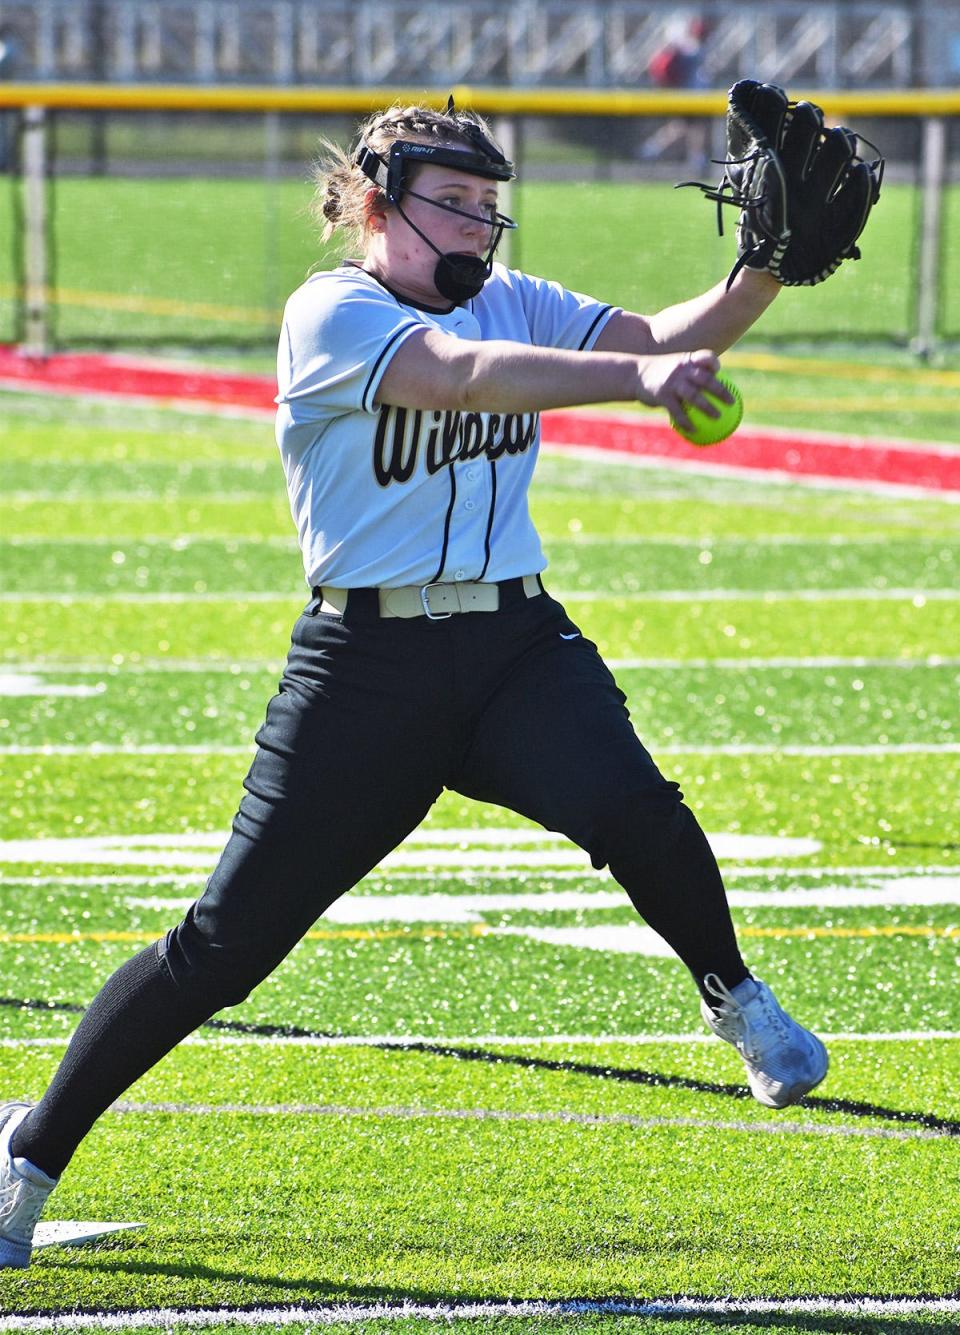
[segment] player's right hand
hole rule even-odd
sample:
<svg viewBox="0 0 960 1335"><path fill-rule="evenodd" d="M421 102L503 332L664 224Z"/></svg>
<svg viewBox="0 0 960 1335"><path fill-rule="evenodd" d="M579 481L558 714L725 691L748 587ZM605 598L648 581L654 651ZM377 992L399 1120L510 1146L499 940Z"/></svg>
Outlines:
<svg viewBox="0 0 960 1335"><path fill-rule="evenodd" d="M692 424L686 412L686 406L694 405L712 418L719 415L716 407L706 395L714 395L723 402L732 403L733 399L723 384L715 378L720 368L720 358L708 348L691 352L664 354L638 358L638 378L636 398L649 406L664 408L674 422L684 429L692 429Z"/></svg>

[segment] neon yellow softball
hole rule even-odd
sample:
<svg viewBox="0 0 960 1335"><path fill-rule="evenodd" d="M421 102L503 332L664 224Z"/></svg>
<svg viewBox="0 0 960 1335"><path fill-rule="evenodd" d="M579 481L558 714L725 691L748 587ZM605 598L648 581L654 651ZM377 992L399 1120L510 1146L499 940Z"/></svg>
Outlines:
<svg viewBox="0 0 960 1335"><path fill-rule="evenodd" d="M675 421L670 420L674 430L694 445L707 446L720 442L732 434L740 424L743 414L743 400L740 390L727 375L720 373L717 378L733 396L734 402L729 404L710 394L706 395L719 410L719 417L713 418L697 407L685 405L687 414L693 424L694 429L690 431L679 426Z"/></svg>

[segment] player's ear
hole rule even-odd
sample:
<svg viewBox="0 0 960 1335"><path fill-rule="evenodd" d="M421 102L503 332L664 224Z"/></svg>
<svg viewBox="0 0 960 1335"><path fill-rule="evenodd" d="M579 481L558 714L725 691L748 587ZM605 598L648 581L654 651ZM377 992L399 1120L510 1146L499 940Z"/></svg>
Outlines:
<svg viewBox="0 0 960 1335"><path fill-rule="evenodd" d="M371 186L364 194L364 211L365 223L368 230L379 233L385 230L387 205L383 191L375 186Z"/></svg>

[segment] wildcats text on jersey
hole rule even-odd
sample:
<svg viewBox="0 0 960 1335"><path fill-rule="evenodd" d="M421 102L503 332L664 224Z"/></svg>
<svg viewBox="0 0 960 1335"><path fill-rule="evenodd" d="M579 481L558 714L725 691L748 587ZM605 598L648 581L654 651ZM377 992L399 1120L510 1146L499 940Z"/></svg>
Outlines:
<svg viewBox="0 0 960 1335"><path fill-rule="evenodd" d="M382 487L409 481L416 469L422 446L427 473L432 474L453 463L484 456L492 460L508 455L524 453L538 438L539 414L510 414L464 413L457 411L421 411L383 405L380 410L374 441L373 462L376 479Z"/></svg>

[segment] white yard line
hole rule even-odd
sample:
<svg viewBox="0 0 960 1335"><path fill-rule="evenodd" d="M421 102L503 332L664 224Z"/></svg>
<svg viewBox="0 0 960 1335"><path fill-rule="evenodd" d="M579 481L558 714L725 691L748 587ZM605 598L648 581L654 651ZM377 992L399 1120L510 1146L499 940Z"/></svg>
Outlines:
<svg viewBox="0 0 960 1335"><path fill-rule="evenodd" d="M108 507L125 505L172 507L182 504L184 497L143 496L131 491L103 492L72 490L67 497L63 492L44 488L37 488L5 492L2 498L4 503L25 504L53 504L68 511L70 507L84 504ZM222 504L227 500L230 504L252 502L269 504L274 497L274 493L270 491L254 490L246 491L231 489L228 496L213 494L190 495L190 499L198 504ZM234 537L243 540L242 534L224 536L224 541L231 541Z"/></svg>
<svg viewBox="0 0 960 1335"><path fill-rule="evenodd" d="M659 755L722 755L733 756L766 755L814 757L914 754L950 754L960 752L960 743L905 743L821 745L815 744L749 744L723 744L713 747L684 744L652 745L651 749Z"/></svg>
<svg viewBox="0 0 960 1335"><path fill-rule="evenodd" d="M20 671L6 672L0 671L0 696L5 698L30 696L59 697L89 697L102 695L106 689L106 683L98 682L92 685L67 685L53 681L40 674L28 674Z"/></svg>
<svg viewBox="0 0 960 1335"><path fill-rule="evenodd" d="M631 1316L657 1318L789 1315L821 1315L882 1318L960 1313L960 1299L947 1297L815 1297L750 1299L710 1298L526 1300L470 1300L435 1303L351 1303L297 1304L256 1308L163 1308L46 1316L0 1316L0 1331L21 1332L128 1329L169 1331L175 1326L201 1329L235 1325L254 1328L303 1325L309 1329L323 1326L404 1320L434 1321L450 1326L452 1322L492 1318L525 1320L570 1318L574 1330L577 1318L588 1315Z"/></svg>
<svg viewBox="0 0 960 1335"><path fill-rule="evenodd" d="M585 871L591 866L584 851L560 835L532 828L489 828L416 829L378 864L381 871L445 866L449 869L477 868L483 871L500 867L545 869L565 866ZM160 865L186 870L211 865L228 838L227 830L186 834L175 832L0 840L0 863L62 863L154 867ZM708 835L716 857L744 859L786 859L812 856L822 851L818 840L807 838L718 832Z"/></svg>
<svg viewBox="0 0 960 1335"><path fill-rule="evenodd" d="M113 874L70 876L0 876L0 889L7 887L41 887L60 886L67 889L95 886L104 887L150 887L163 886L188 888L203 886L208 878L204 873L138 876Z"/></svg>
<svg viewBox="0 0 960 1335"><path fill-rule="evenodd" d="M475 1035L331 1035L235 1034L223 1032L208 1035L196 1033L184 1039L179 1046L220 1047L271 1047L340 1048L373 1047L377 1048L438 1047L602 1047L617 1046L640 1047L686 1046L715 1043L714 1037L704 1031L680 1033L595 1034ZM890 1032L825 1032L818 1035L827 1044L846 1044L942 1042L960 1042L960 1031L940 1030L907 1030ZM69 1035L52 1037L0 1037L0 1047L9 1049L63 1047L69 1042Z"/></svg>
<svg viewBox="0 0 960 1335"><path fill-rule="evenodd" d="M787 602L876 601L908 601L919 607L927 601L951 601L960 599L960 588L936 588L921 590L906 588L869 588L813 589L693 589L631 591L588 590L562 591L553 595L560 601L574 603L605 601L636 602L752 602L775 603Z"/></svg>
<svg viewBox="0 0 960 1335"><path fill-rule="evenodd" d="M288 537L277 534L260 536L256 538L226 537L201 533L177 532L175 536L146 536L136 533L99 535L42 535L14 536L3 539L3 545L14 548L29 547L72 547L105 548L141 547L179 552L198 544L233 547L241 545L257 548L266 547L284 549L296 554L298 550L297 538L293 533ZM784 535L782 539L764 535L762 539L741 538L713 540L746 544L775 541L790 543L804 542L814 546L819 542L837 546L885 544L890 540L887 535L860 535L842 539L824 538L807 538L797 535ZM679 538L675 541L699 547L712 545ZM649 539L655 543L661 539Z"/></svg>
<svg viewBox="0 0 960 1335"><path fill-rule="evenodd" d="M839 536L810 536L796 533L691 537L680 535L650 535L627 533L610 536L599 533L565 530L549 531L541 525L539 534L545 544L568 543L577 546L647 546L711 551L744 547L751 549L773 545L849 548L887 546L891 540L891 534L855 534ZM197 544L222 544L224 540L201 533L177 533L175 537L126 534L64 536L52 535L11 536L2 543L11 547L37 547L82 546L95 548L133 546L178 550ZM231 545L270 546L298 552L296 536L285 537L277 534L254 539L234 538L229 540ZM931 540L930 533L906 533L895 535L896 541ZM944 534L944 543L954 542L953 534Z"/></svg>
<svg viewBox="0 0 960 1335"><path fill-rule="evenodd" d="M631 657L627 658L606 658L607 665L613 669L639 669L674 670L697 669L732 670L767 670L796 669L817 671L827 669L853 670L874 668L883 669L949 668L960 666L960 657L932 655L925 657L850 657L824 655L812 657L729 657L676 659ZM44 670L53 671L58 669L48 665Z"/></svg>
<svg viewBox="0 0 960 1335"><path fill-rule="evenodd" d="M928 743L841 744L835 745L803 744L736 744L702 745L694 743L659 744L649 743L651 751L658 755L736 756L769 755L804 757L879 756L903 754L960 754L960 742ZM1 745L0 755L19 756L74 756L79 757L116 756L248 756L254 753L253 741L245 745L225 744L108 744L104 743L74 744Z"/></svg>
<svg viewBox="0 0 960 1335"><path fill-rule="evenodd" d="M544 1111L478 1108L433 1108L416 1105L363 1106L301 1103L258 1104L240 1103L132 1102L120 1101L108 1110L119 1115L223 1116L233 1114L258 1117L316 1117L497 1122L594 1126L622 1126L646 1130L674 1128L731 1131L774 1135L923 1140L952 1138L950 1131L924 1127L902 1127L740 1119L721 1119L686 1116L640 1116L623 1113L588 1113L564 1109Z"/></svg>
<svg viewBox="0 0 960 1335"><path fill-rule="evenodd" d="M816 671L826 669L929 669L960 667L960 656L934 655L924 657L854 656L774 657L660 658L642 657L606 658L607 665L615 669L697 670L704 669L729 670L762 670L799 669ZM282 659L168 659L146 658L129 661L60 660L51 658L38 662L18 662L10 659L6 665L10 672L32 675L90 675L118 677L122 674L178 673L238 676L245 673L278 673L284 668Z"/></svg>
<svg viewBox="0 0 960 1335"><path fill-rule="evenodd" d="M382 868L404 862L411 867L444 860L451 866L481 865L485 857L492 868L513 856L535 865L575 861L577 866L589 867L585 853L561 835L535 827L506 828L491 826L483 829L417 827L378 865ZM228 830L187 833L169 832L0 840L0 860L7 863L27 861L90 862L122 861L129 854L155 850L164 863L176 863L176 851L219 850L228 841ZM717 832L708 836L717 856L748 858L796 858L821 852L821 844L816 839ZM545 845L530 850L529 845Z"/></svg>
<svg viewBox="0 0 960 1335"><path fill-rule="evenodd" d="M566 603L609 601L637 603L644 602L751 602L908 601L919 607L928 601L954 601L960 599L960 588L947 587L926 589L861 587L838 589L686 589L637 591L577 590L552 592L554 597ZM92 603L129 604L192 604L252 602L287 602L305 598L306 593L296 589L268 591L246 590L156 592L119 591L65 593L59 590L18 592L0 591L0 602L64 605Z"/></svg>
<svg viewBox="0 0 960 1335"><path fill-rule="evenodd" d="M70 387L44 386L39 393L54 394L62 400L75 400L82 404L85 400L96 399L114 405L154 410L158 413L174 412L192 416L208 416L256 421L268 421L274 417L276 411L213 402L131 394L123 394L86 388L81 392ZM15 379L0 378L0 389L24 396L36 391L26 382Z"/></svg>
<svg viewBox="0 0 960 1335"><path fill-rule="evenodd" d="M115 591L66 593L59 591L0 592L0 603L39 603L63 606L78 604L195 604L253 602L288 602L297 599L304 603L309 595L306 590L287 589L274 591L228 590L213 592L182 591L156 592Z"/></svg>
<svg viewBox="0 0 960 1335"><path fill-rule="evenodd" d="M847 549L851 547L879 547L888 545L891 541L930 540L931 534L903 532L895 534L808 535L797 533L767 533L751 535L712 535L697 537L678 535L647 535L640 533L609 534L562 529L551 531L540 525L540 536L547 547L564 542L576 547L615 546L635 546L715 552L743 548L753 551L770 546L807 546L819 548ZM948 544L956 540L951 532L942 539ZM74 540L67 537L50 541L69 543ZM111 540L101 538L94 541L107 542ZM11 543L26 541L14 538ZM48 539L25 539L44 542ZM162 543L169 539L157 539Z"/></svg>
<svg viewBox="0 0 960 1335"><path fill-rule="evenodd" d="M11 671L39 674L64 675L105 675L118 677L122 674L182 673L222 674L237 675L256 672L281 672L283 667L283 659L189 659L129 658L121 655L117 662L106 660L76 660L48 658L38 662L22 662L8 659L5 665Z"/></svg>
<svg viewBox="0 0 960 1335"><path fill-rule="evenodd" d="M96 743L79 745L71 744L43 744L35 746L20 745L0 746L0 755L41 756L106 756L129 755L157 756L252 755L255 748L253 741L244 745L175 745L159 744L119 745Z"/></svg>
<svg viewBox="0 0 960 1335"><path fill-rule="evenodd" d="M370 893L342 896L323 914L323 922L354 926L393 923L429 923L456 924L483 923L485 914L576 912L627 909L629 903L622 888L607 889L509 891L505 893L442 893L434 889L425 894ZM732 908L812 909L871 908L960 905L960 868L956 875L900 877L867 887L821 883L812 887L756 890L727 889L727 898ZM632 941L637 932L650 933L636 922L609 924L604 927L545 928L544 940L562 944L567 937L576 938L585 944L595 932L597 949L653 954L651 942L642 949ZM126 897L122 902L127 908L181 915L189 908L192 899L142 895ZM487 928L491 931L525 934L536 930L528 925L515 928ZM653 939L671 957L661 938L654 933Z"/></svg>
<svg viewBox="0 0 960 1335"><path fill-rule="evenodd" d="M770 880L786 877L819 880L830 878L858 879L957 876L957 866L902 864L898 866L868 865L851 867L766 865L729 865L723 864L724 880L745 878ZM66 889L90 887L182 887L187 888L203 886L208 878L206 873L133 874L41 875L0 875L0 887L38 888L55 886ZM400 873L393 868L371 870L364 883L381 879L432 882L450 880L470 885L475 880L516 880L516 870L466 868L450 871L439 867L428 870L411 870ZM613 880L608 870L586 866L581 870L551 868L543 873L545 879L581 881ZM765 900L775 907L779 902L777 891L771 891ZM484 831L477 831L478 839L482 839Z"/></svg>

